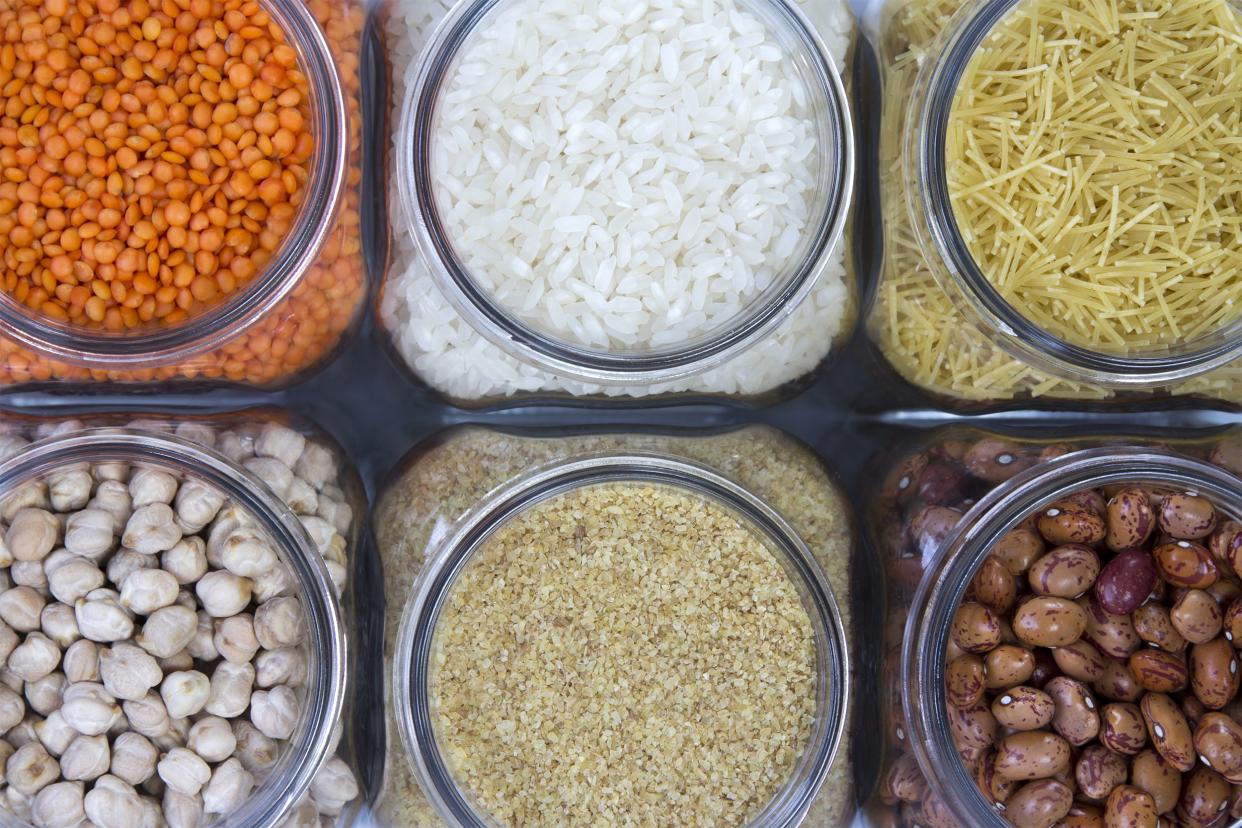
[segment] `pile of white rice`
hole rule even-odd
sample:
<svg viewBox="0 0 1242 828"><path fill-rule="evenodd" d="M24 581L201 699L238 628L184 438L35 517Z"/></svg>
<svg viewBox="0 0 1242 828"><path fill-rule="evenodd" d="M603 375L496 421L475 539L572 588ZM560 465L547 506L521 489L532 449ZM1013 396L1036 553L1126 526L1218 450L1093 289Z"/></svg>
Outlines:
<svg viewBox="0 0 1242 828"><path fill-rule="evenodd" d="M812 214L817 158L805 87L763 24L731 0L520 0L489 20L454 70L442 109L433 163L447 226L471 273L498 302L532 326L563 341L626 352L672 344L720 329L765 289L795 254ZM640 395L687 391L750 395L773 389L815 369L840 332L848 307L844 255L839 245L809 297L773 335L719 368L675 385L636 388L594 387L562 379L519 361L482 337L452 308L415 252L394 194L394 257L381 313L399 351L426 382L453 398L478 399L541 391ZM387 34L398 109L425 38L446 7L427 0L396 0ZM846 0L805 0L804 5L840 67L844 62L854 24Z"/></svg>

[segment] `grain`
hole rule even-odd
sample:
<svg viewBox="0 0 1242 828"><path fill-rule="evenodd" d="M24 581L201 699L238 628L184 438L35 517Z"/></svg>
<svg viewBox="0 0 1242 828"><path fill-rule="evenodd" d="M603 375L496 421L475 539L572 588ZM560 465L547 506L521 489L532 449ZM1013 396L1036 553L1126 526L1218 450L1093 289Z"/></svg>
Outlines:
<svg viewBox="0 0 1242 828"><path fill-rule="evenodd" d="M405 604L431 544L437 542L449 523L463 516L491 491L534 467L591 453L651 451L702 463L748 489L784 515L819 560L839 604L847 636L851 637L850 604L851 529L847 506L820 462L806 447L768 428L750 428L711 437L691 438L650 435L598 435L553 439L528 438L469 427L448 433L424 450L381 498L376 511L376 537L384 567L386 631L385 635L386 687L390 689L393 648ZM402 748L395 721L389 720L387 786L377 812L397 828L442 825L424 798ZM850 751L848 729L837 759L806 823L831 828L844 824L852 814Z"/></svg>
<svg viewBox="0 0 1242 828"><path fill-rule="evenodd" d="M786 781L807 742L815 710L815 652L812 625L794 585L763 539L722 506L669 487L623 484L583 488L531 508L505 525L479 550L454 588L438 625L431 703L449 768L486 810L509 826L658 825L670 819L689 826L740 826L762 808Z"/></svg>
<svg viewBox="0 0 1242 828"><path fill-rule="evenodd" d="M558 377L525 362L488 340L465 321L442 293L404 224L394 226L394 260L381 302L381 316L402 357L419 376L444 394L466 401L546 391L578 395L641 396L689 391L743 395L763 394L809 374L824 360L837 340L851 329L856 311L844 242L828 256L821 274L805 301L763 341L719 367L689 379L649 386L601 386ZM587 279L568 278L561 289L523 268L519 279L503 280L485 276L488 286L510 292L524 314L540 314L565 299L572 310L559 309L557 325L573 339L591 328L600 342L624 344L650 338L658 320L678 311L679 297L690 297L685 318L659 334L684 339L706 320L706 309L721 319L736 309L743 295L715 270L695 278L688 267L675 283L667 283L662 269L654 282L664 293L664 300L643 286L648 267L639 258L633 268L615 267L610 290L598 291L590 269L610 258L592 253L585 256ZM428 28L443 12L428 3L399 3L387 26L395 71L393 101L403 101ZM839 68L847 65L854 24L847 4L841 0L802 0L800 4L821 32L829 54ZM664 214L681 202L679 213L694 209L695 190L675 187L671 202L657 178L638 188L650 211L665 202ZM590 307L603 308L615 297L634 323L630 332L612 331L602 320L606 314ZM590 244L615 244L622 223L615 221L597 229L591 242L581 230L573 235ZM588 163L612 164L608 153L597 151ZM699 256L697 245L676 250L677 257ZM526 308L527 298L543 293L550 301ZM606 200L607 190L591 184L592 197ZM668 177L686 184L687 174L674 170ZM700 233L711 225L699 209ZM686 216L667 225L679 233ZM734 258L735 249L705 260ZM532 320L540 330L548 328L548 318ZM647 153L661 146L655 141L640 148ZM577 248L568 234L557 243ZM683 53L677 60L684 74L688 60ZM514 241L521 230L511 229L506 237ZM657 83L663 82L661 69L653 69ZM394 142L395 154L409 150ZM613 175L605 184L610 188L618 180ZM467 251L482 256L476 244ZM564 256L553 257L551 270ZM670 234L658 231L654 241ZM701 284L698 295L689 286ZM566 299L577 288L577 299ZM724 206L712 208L724 216Z"/></svg>

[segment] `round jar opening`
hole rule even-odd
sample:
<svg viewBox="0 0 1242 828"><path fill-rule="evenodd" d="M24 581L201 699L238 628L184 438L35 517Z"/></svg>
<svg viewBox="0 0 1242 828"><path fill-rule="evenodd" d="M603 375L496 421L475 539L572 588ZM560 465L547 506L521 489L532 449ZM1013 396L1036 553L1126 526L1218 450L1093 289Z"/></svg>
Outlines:
<svg viewBox="0 0 1242 828"><path fill-rule="evenodd" d="M1170 384L1229 364L1242 355L1242 263L1232 229L1239 215L1228 182L1238 176L1232 141L1242 110L1230 94L1239 61L1229 39L1242 34L1242 14L1231 0L1215 0L1151 13L1133 2L1101 6L1075 0L982 0L965 6L946 29L935 57L924 66L912 103L907 152L908 202L927 259L943 287L1014 356L1062 378L1117 388Z"/></svg>
<svg viewBox="0 0 1242 828"><path fill-rule="evenodd" d="M334 748L344 698L345 646L339 606L325 565L299 518L253 474L206 447L165 433L113 428L77 430L31 444L0 464L0 507L6 526L6 554L26 569L8 575L14 585L30 582L32 566L44 567L49 609L89 587L54 628L45 610L40 629L17 633L21 669L35 669L49 644L65 649L50 670L60 671L79 709L58 708L64 723L89 722L59 754L61 774L73 763L73 782L46 778L47 765L22 777L24 807L62 813L99 808L111 816L132 812L134 820L172 808L213 828L276 825L300 805ZM145 801L144 781L153 777L186 788L183 799ZM20 587L5 589L4 612L21 614L23 596L13 595ZM253 578L235 577L232 569L254 567L274 555L275 563ZM123 736L98 717L108 711L130 723ZM51 744L62 737L51 713L41 734ZM60 533L43 523L56 513L69 515ZM109 752L110 762L97 772L91 756ZM67 786L42 801L39 794L57 784ZM191 643L173 652L188 632ZM27 689L43 683L31 674ZM11 810L12 800L0 804L0 813Z"/></svg>
<svg viewBox="0 0 1242 828"><path fill-rule="evenodd" d="M445 296L478 332L525 362L563 377L604 385L653 383L698 375L757 342L792 312L818 279L842 235L852 194L854 147L845 88L814 27L789 0L677 0L667 10L622 3L533 3L529 0L478 0L455 7L432 36L404 104L397 183L411 233Z"/></svg>
<svg viewBox="0 0 1242 828"><path fill-rule="evenodd" d="M656 457L609 455L548 467L509 487L458 524L421 574L404 615L393 675L397 717L409 759L432 806L452 826L579 824L587 814L609 813L619 821L639 810L652 819L756 826L794 826L806 815L832 764L845 722L849 675L843 632L833 596L812 555L781 518L743 489L698 467Z"/></svg>
<svg viewBox="0 0 1242 828"><path fill-rule="evenodd" d="M286 298L318 255L334 220L346 177L347 114L340 79L326 38L307 6L297 0L267 0L247 6L226 0L216 6L203 0L172 21L156 9L127 51L107 35L117 28L110 16L99 11L87 24L115 68L114 80L96 81L82 69L71 74L69 94L79 95L92 113L47 136L35 129L28 138L44 145L36 160L44 180L63 182L61 190L36 192L33 174L17 186L21 209L8 240L14 278L0 293L0 315L7 338L47 359L103 370L134 370L172 365L223 345ZM19 248L14 232L27 235L33 243Z"/></svg>
<svg viewBox="0 0 1242 828"><path fill-rule="evenodd" d="M1040 807L1151 808L1151 819L1176 807L1141 790L1132 798L1121 770L1139 777L1141 762L1190 778L1199 766L1232 779L1242 768L1224 767L1213 744L1212 727L1242 734L1235 711L1239 663L1223 616L1239 592L1232 547L1242 548L1242 483L1228 471L1200 460L1155 449L1124 446L1082 450L1029 468L985 494L941 542L911 603L902 651L902 697L909 746L927 783L925 818L1007 828L1011 811L1031 820ZM1066 772L1082 786L1103 784L1098 797L1083 799L1057 780ZM1185 697L1197 701L1197 721L1182 713ZM1180 647L1159 630L1187 631ZM969 687L971 668L985 685Z"/></svg>

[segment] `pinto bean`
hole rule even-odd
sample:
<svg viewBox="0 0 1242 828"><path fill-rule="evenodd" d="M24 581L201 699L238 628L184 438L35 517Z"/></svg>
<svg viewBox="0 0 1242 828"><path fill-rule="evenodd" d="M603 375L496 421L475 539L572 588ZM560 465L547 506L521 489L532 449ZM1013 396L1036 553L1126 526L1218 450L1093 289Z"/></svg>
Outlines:
<svg viewBox="0 0 1242 828"><path fill-rule="evenodd" d="M1195 759L1195 749L1190 728L1184 715L1176 703L1168 695L1157 693L1147 693L1139 703L1151 743L1164 759L1179 770L1185 772L1194 767Z"/></svg>
<svg viewBox="0 0 1242 828"><path fill-rule="evenodd" d="M1037 523L1039 533L1048 543L1056 545L1075 544L1095 545L1101 543L1105 538L1107 526L1104 516L1069 501L1058 501L1047 508L1040 514Z"/></svg>
<svg viewBox="0 0 1242 828"><path fill-rule="evenodd" d="M1189 685L1189 671L1183 657L1157 649L1145 649L1135 653L1129 660L1129 667L1139 684L1146 690L1161 693L1172 693L1181 691Z"/></svg>
<svg viewBox="0 0 1242 828"><path fill-rule="evenodd" d="M1033 731L1013 734L1001 740L996 749L996 770L1002 777L1013 780L1032 780L1052 777L1065 771L1069 766L1071 758L1071 746L1061 736L1045 731Z"/></svg>
<svg viewBox="0 0 1242 828"><path fill-rule="evenodd" d="M993 649L1001 643L1002 637L1000 620L991 610L981 604L968 602L959 607L954 615L951 628L952 639L965 652L975 654L983 654Z"/></svg>
<svg viewBox="0 0 1242 828"><path fill-rule="evenodd" d="M1014 614L1012 624L1015 635L1026 645L1044 647L1058 647L1070 645L1081 638L1087 624L1086 612L1070 599L1040 595L1019 604Z"/></svg>
<svg viewBox="0 0 1242 828"><path fill-rule="evenodd" d="M1100 740L1103 745L1113 752L1124 755L1138 754L1147 743L1147 732L1141 710L1136 705L1128 703L1112 703L1104 706L1101 712L1101 725Z"/></svg>
<svg viewBox="0 0 1242 828"><path fill-rule="evenodd" d="M890 796L897 800L911 802L919 802L927 792L927 783L913 756L909 754L901 754L889 767L885 775L885 786Z"/></svg>
<svg viewBox="0 0 1242 828"><path fill-rule="evenodd" d="M1013 794L1006 805L1005 815L1015 828L1051 828L1062 820L1068 813L1073 803L1073 792L1061 782L1051 779L1044 779L1025 784Z"/></svg>
<svg viewBox="0 0 1242 828"><path fill-rule="evenodd" d="M1121 552L1105 564L1094 586L1094 592L1102 607L1109 612L1125 615L1132 613L1150 596L1158 580L1158 572L1151 555L1142 548Z"/></svg>
<svg viewBox="0 0 1242 828"><path fill-rule="evenodd" d="M1228 808L1232 791L1231 786L1226 780L1213 770L1204 766L1199 766L1185 778L1177 808L1177 816L1184 822L1197 826L1209 826Z"/></svg>
<svg viewBox="0 0 1242 828"><path fill-rule="evenodd" d="M1213 769L1232 784L1242 784L1242 724L1230 716L1220 712L1211 712L1203 716L1194 732L1194 746L1205 765Z"/></svg>
<svg viewBox="0 0 1242 828"><path fill-rule="evenodd" d="M1137 755L1132 762L1130 770L1130 784L1148 792L1153 798L1158 813L1166 813L1176 806L1181 789L1182 775L1155 751L1147 750Z"/></svg>
<svg viewBox="0 0 1242 828"><path fill-rule="evenodd" d="M1094 683L1093 688L1100 696L1118 702L1137 702L1145 692L1134 677L1127 663L1114 659L1107 659L1105 663L1105 671L1101 679Z"/></svg>
<svg viewBox="0 0 1242 828"><path fill-rule="evenodd" d="M1077 603L1084 609L1087 617L1087 624L1083 637L1104 655L1122 659L1126 658L1142 646L1142 641L1138 635L1130 614L1113 613L1105 609L1095 597L1091 595L1080 598Z"/></svg>
<svg viewBox="0 0 1242 828"><path fill-rule="evenodd" d="M1006 613L1013 605L1019 593L1014 577L1000 560L994 556L988 556L972 580L971 589L975 600L997 613Z"/></svg>
<svg viewBox="0 0 1242 828"><path fill-rule="evenodd" d="M1219 569L1208 549L1199 543L1187 540L1176 540L1156 547L1152 552L1160 575L1168 582L1177 586L1198 589L1206 589L1216 583L1219 577Z"/></svg>
<svg viewBox="0 0 1242 828"><path fill-rule="evenodd" d="M1219 605L1209 594L1202 590L1190 589L1180 596L1170 610L1170 620L1175 629L1188 641L1195 644L1207 642L1219 635L1223 628L1223 614Z"/></svg>
<svg viewBox="0 0 1242 828"><path fill-rule="evenodd" d="M1108 525L1105 542L1109 549L1118 552L1138 547L1145 543L1151 535L1156 525L1156 519L1147 494L1140 489L1128 488L1115 493L1107 505L1107 521Z"/></svg>
<svg viewBox="0 0 1242 828"><path fill-rule="evenodd" d="M1019 528L1010 531L999 540L991 551L991 556L998 560L1016 577L1025 574L1034 562L1045 553L1046 546L1042 538L1037 532L1030 529Z"/></svg>
<svg viewBox="0 0 1242 828"><path fill-rule="evenodd" d="M1126 782L1129 776L1129 765L1123 757L1100 745L1093 745L1084 749L1080 755L1075 766L1075 776L1079 791L1084 796L1093 800L1104 800L1114 788Z"/></svg>
<svg viewBox="0 0 1242 828"><path fill-rule="evenodd" d="M1005 689L1021 684L1032 677L1035 667L1035 657L1029 649L1013 645L1000 645L988 653L984 658L987 690Z"/></svg>
<svg viewBox="0 0 1242 828"><path fill-rule="evenodd" d="M1055 711L1052 721L1052 728L1072 745L1079 746L1086 744L1096 738L1100 729L1100 722L1097 704L1085 685L1073 679L1062 676L1053 679L1047 684L1045 690L1055 703Z"/></svg>
<svg viewBox="0 0 1242 828"><path fill-rule="evenodd" d="M1159 525L1162 530L1174 538L1188 540L1196 540L1209 536L1216 527L1217 515L1212 502L1196 494L1170 494L1164 498L1159 508Z"/></svg>
<svg viewBox="0 0 1242 828"><path fill-rule="evenodd" d="M1154 800L1149 793L1131 785L1121 785L1113 790L1105 804L1105 828L1157 828L1159 817Z"/></svg>
<svg viewBox="0 0 1242 828"><path fill-rule="evenodd" d="M1090 588L1098 576L1101 568L1099 557L1090 547L1078 544L1068 544L1054 548L1035 562L1028 573L1028 579L1032 590L1039 595L1078 598Z"/></svg>
<svg viewBox="0 0 1242 828"><path fill-rule="evenodd" d="M991 709L993 715L1002 726L1015 730L1025 731L1042 729L1052 722L1056 707L1053 699L1048 693L1031 687L1017 686L995 697Z"/></svg>
<svg viewBox="0 0 1242 828"><path fill-rule="evenodd" d="M1134 630L1143 641L1153 644L1170 653L1180 653L1186 648L1187 642L1173 626L1170 619L1168 607L1157 603L1147 603L1135 610L1132 615Z"/></svg>
<svg viewBox="0 0 1242 828"><path fill-rule="evenodd" d="M1093 682L1104 676L1105 662L1099 651L1084 639L1067 646L1051 650L1052 656L1057 665L1065 675L1083 682Z"/></svg>
<svg viewBox="0 0 1242 828"><path fill-rule="evenodd" d="M949 665L946 671L946 695L949 703L957 707L970 707L979 701L984 695L984 663L978 656L966 654L954 659Z"/></svg>
<svg viewBox="0 0 1242 828"><path fill-rule="evenodd" d="M1203 644L1197 644L1192 648L1190 662L1191 684L1196 698L1208 709L1221 710L1237 697L1241 681L1238 653L1223 636Z"/></svg>

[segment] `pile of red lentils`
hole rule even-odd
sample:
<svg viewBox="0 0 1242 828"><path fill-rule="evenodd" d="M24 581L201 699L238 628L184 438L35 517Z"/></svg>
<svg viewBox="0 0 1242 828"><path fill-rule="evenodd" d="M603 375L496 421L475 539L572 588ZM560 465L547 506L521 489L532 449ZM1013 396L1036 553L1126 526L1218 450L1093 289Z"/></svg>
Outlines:
<svg viewBox="0 0 1242 828"><path fill-rule="evenodd" d="M298 216L315 149L307 79L280 27L256 0L79 0L0 0L0 288L38 314L98 331L116 332L182 324L260 276ZM46 360L9 342L0 342L0 383L59 378L141 380L184 376L271 383L306 367L332 349L353 317L364 292L357 222L356 162L344 204L322 255L278 310L219 350L178 366L134 372L84 369ZM361 10L310 4L334 48L347 93L357 92L357 39L363 23ZM356 140L357 103L351 99L351 141Z"/></svg>

